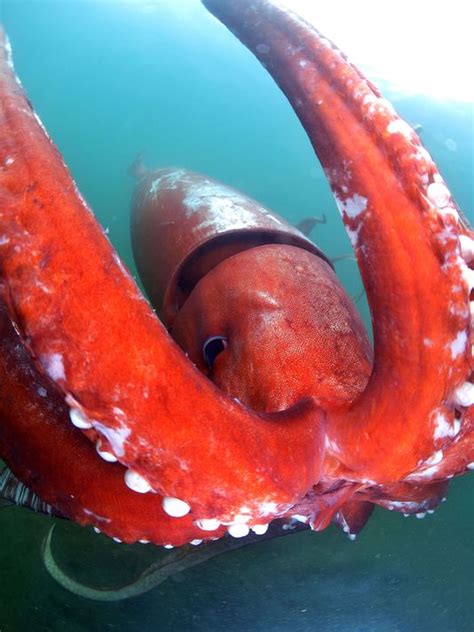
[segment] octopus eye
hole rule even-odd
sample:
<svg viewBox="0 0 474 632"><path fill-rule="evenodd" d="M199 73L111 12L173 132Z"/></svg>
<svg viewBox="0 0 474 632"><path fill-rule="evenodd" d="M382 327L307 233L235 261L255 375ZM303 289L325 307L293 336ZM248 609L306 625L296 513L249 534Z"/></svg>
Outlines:
<svg viewBox="0 0 474 632"><path fill-rule="evenodd" d="M208 367L212 368L216 358L222 351L224 351L227 345L227 339L223 336L211 336L206 339L203 345L202 351L204 360Z"/></svg>

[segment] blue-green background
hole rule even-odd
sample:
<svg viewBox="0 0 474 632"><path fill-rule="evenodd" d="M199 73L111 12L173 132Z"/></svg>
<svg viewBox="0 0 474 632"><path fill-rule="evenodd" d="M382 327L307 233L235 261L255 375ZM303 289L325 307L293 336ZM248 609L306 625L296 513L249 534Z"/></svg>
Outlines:
<svg viewBox="0 0 474 632"><path fill-rule="evenodd" d="M128 265L132 266L128 232L128 211L133 182L126 170L135 156L143 150L148 165L177 165L204 172L240 189L295 222L314 213L326 212L329 222L314 235L319 245L333 257L350 250L326 183L304 133L284 97L248 51L201 8L197 0L180 0L145 3L1 0L0 17L12 41L16 69L36 109L69 166L78 185ZM474 628L473 484L466 478L453 481L447 502L425 520L405 519L399 514L379 510L354 544L332 528L320 534L304 533L234 552L180 574L144 596L114 605L83 601L57 587L40 564L40 542L52 521L18 508L0 511L0 631L46 630L89 631L207 630L246 631L435 631L472 632ZM400 93L385 85L385 93L409 122L423 124L422 136L466 215L473 217L473 104ZM113 584L129 578L163 553L152 547L119 545L69 523L61 523L54 540L58 558L73 575L91 583ZM337 269L351 294L357 294L361 286L355 263L343 262ZM361 312L368 323L367 305L361 302ZM180 3L192 12L174 10Z"/></svg>

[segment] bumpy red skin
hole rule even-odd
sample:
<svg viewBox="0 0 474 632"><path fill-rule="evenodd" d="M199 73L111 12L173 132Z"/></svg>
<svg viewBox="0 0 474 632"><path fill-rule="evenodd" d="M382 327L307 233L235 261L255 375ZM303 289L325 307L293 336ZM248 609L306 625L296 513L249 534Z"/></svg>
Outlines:
<svg viewBox="0 0 474 632"><path fill-rule="evenodd" d="M18 477L33 489L42 499L61 511L63 515L83 525L93 525L111 537L118 537L125 542L144 540L159 544L181 545L194 539L217 537L226 532L224 527L207 534L195 526L190 515L177 519L169 516L163 511L161 495L142 495L125 488L123 481L123 465L108 463L98 458L93 444L70 424L63 394L35 364L11 321L11 312L2 298L0 302L0 335L2 352L0 356L0 453ZM50 446L53 437L55 442L54 449Z"/></svg>
<svg viewBox="0 0 474 632"><path fill-rule="evenodd" d="M0 72L1 191L0 258L1 272L21 329L32 353L68 399L72 406L87 415L102 440L102 447L116 453L120 461L143 475L155 491L188 502L194 519L215 517L230 522L243 506L249 507L256 520L274 515L266 509L291 504L319 478L323 447L323 414L311 401L301 402L297 409L267 418L249 411L224 394L198 372L165 331L118 258L99 225L79 195L61 157L41 127L14 76L7 51L3 45ZM293 464L278 457L286 450L290 450L299 466L297 475ZM50 450L57 450L56 436L52 431L49 437ZM51 486L61 486L61 480L51 480Z"/></svg>
<svg viewBox="0 0 474 632"><path fill-rule="evenodd" d="M374 320L375 362L370 383L359 398L325 414L308 399L292 412L271 418L251 413L206 381L167 336L144 301L82 201L60 157L37 122L3 55L0 70L0 177L2 209L0 243L1 274L30 351L58 385L94 423L95 431L112 438L109 448L116 451L120 461L141 473L158 492L188 501L192 508L190 519L215 517L230 521L245 505L255 523L284 513L285 506L304 501L304 496L328 471L334 479L353 481L354 493L422 475L427 483L444 472L449 452L454 474L464 470L473 451L471 411L454 404L453 391L470 376L470 317L466 267L460 256L459 234L468 232L458 217L454 204L429 185L443 183L413 132L401 127L392 109L338 51L303 21L265 1L209 1L205 3L261 58L293 104L309 134L339 202L345 222L353 237ZM45 433L32 424L31 441L48 452L57 451L58 429ZM9 446L19 450L23 434L7 417ZM436 433L436 415L443 414L452 432ZM430 458L441 450L443 459L431 473ZM62 476L51 477L50 486L61 492ZM454 414L459 416L462 426L454 439ZM339 493L343 508L350 492ZM83 507L77 516L71 510L71 518L83 520Z"/></svg>
<svg viewBox="0 0 474 632"><path fill-rule="evenodd" d="M340 461L340 476L375 483L393 483L443 457L424 480L437 479L450 445L459 444L466 435L462 455L471 459L473 450L469 408L456 403L455 389L471 378L471 356L469 295L472 287L471 256L462 259L459 238L463 234L472 237L435 166L413 130L398 118L392 107L349 61L311 26L297 16L268 1L203 0L205 5L258 57L286 95L305 128L326 173L354 246L370 305L374 329L375 353L373 373L366 389L354 402L328 415L328 454ZM446 430L443 434L436 427L442 414ZM456 436L455 415L460 418L461 427Z"/></svg>

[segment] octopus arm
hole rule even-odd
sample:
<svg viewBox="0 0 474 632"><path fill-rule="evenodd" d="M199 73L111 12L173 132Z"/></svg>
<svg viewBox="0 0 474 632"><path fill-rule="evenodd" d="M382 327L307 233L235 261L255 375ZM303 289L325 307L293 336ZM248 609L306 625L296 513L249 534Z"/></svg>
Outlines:
<svg viewBox="0 0 474 632"><path fill-rule="evenodd" d="M469 299L474 277L470 266L473 256L472 233L463 220L440 174L412 128L398 117L394 109L337 48L308 23L276 2L265 0L204 0L204 5L252 51L280 86L305 128L325 172L355 250L371 310L374 332L374 369L366 389L354 402L328 415L328 451L339 459L348 478L381 482L397 481L429 459L447 442L438 442L436 432L440 420L452 428L474 402L474 388L469 380L471 355Z"/></svg>
<svg viewBox="0 0 474 632"><path fill-rule="evenodd" d="M270 520L279 505L287 506L303 495L319 477L323 450L323 415L311 401L302 402L295 410L271 416L258 416L221 392L193 366L167 333L146 302L79 193L61 157L32 108L14 72L8 40L2 35L0 39L0 274L19 329L39 369L56 383L68 408L71 421L99 445L100 451L128 466L126 481L138 491L154 490L171 499L171 507L190 507L195 518L216 518L228 522L246 506L250 517ZM63 483L60 476L50 481L60 489ZM57 450L53 434L47 451ZM2 354L8 342L1 341ZM290 459L279 458L288 451ZM299 463L297 474L293 463Z"/></svg>

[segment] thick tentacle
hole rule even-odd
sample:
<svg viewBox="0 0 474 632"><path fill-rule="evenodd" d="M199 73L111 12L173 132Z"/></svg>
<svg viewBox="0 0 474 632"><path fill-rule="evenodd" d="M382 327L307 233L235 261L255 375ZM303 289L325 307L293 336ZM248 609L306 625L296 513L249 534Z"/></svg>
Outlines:
<svg viewBox="0 0 474 632"><path fill-rule="evenodd" d="M63 392L72 422L100 441L101 451L129 466L125 481L140 492L152 488L167 497L165 508L172 513L192 510L193 519L217 518L228 523L245 508L249 518L270 519L305 493L319 477L324 446L321 412L310 402L303 402L298 409L268 418L253 414L219 391L194 368L157 320L79 194L61 158L32 109L14 75L8 43L3 37L0 42L0 275L8 290L15 313L32 355ZM279 456L289 450L295 459L290 465ZM61 476L50 483L61 489ZM57 450L55 442L46 447L50 452Z"/></svg>
<svg viewBox="0 0 474 632"><path fill-rule="evenodd" d="M225 528L218 525L206 534L195 524L191 515L174 518L165 513L162 505L163 497L158 494L141 495L131 490L123 484L124 468L120 463L109 463L100 458L91 442L68 422L68 409L62 393L52 381L38 370L10 320L6 307L2 302L0 306L0 338L2 351L0 355L0 452L16 476L29 488L35 491L44 503L48 503L63 516L74 520L80 524L93 526L110 536L129 543L144 540L159 544L181 545L194 539L216 537L225 533ZM44 505L36 503L34 507L44 511Z"/></svg>
<svg viewBox="0 0 474 632"><path fill-rule="evenodd" d="M357 256L372 313L375 344L374 370L366 390L350 407L330 416L328 450L344 464L346 477L356 480L395 481L434 459L443 458L443 447L452 440L457 418L464 418L466 409L474 403L474 387L469 380L471 355L469 298L474 276L467 264L474 258L472 235L462 219L440 174L413 130L397 116L392 107L347 59L309 24L276 3L265 0L204 0L204 4L254 53L272 75L294 107L309 136L329 180ZM447 429L440 439L440 427Z"/></svg>

